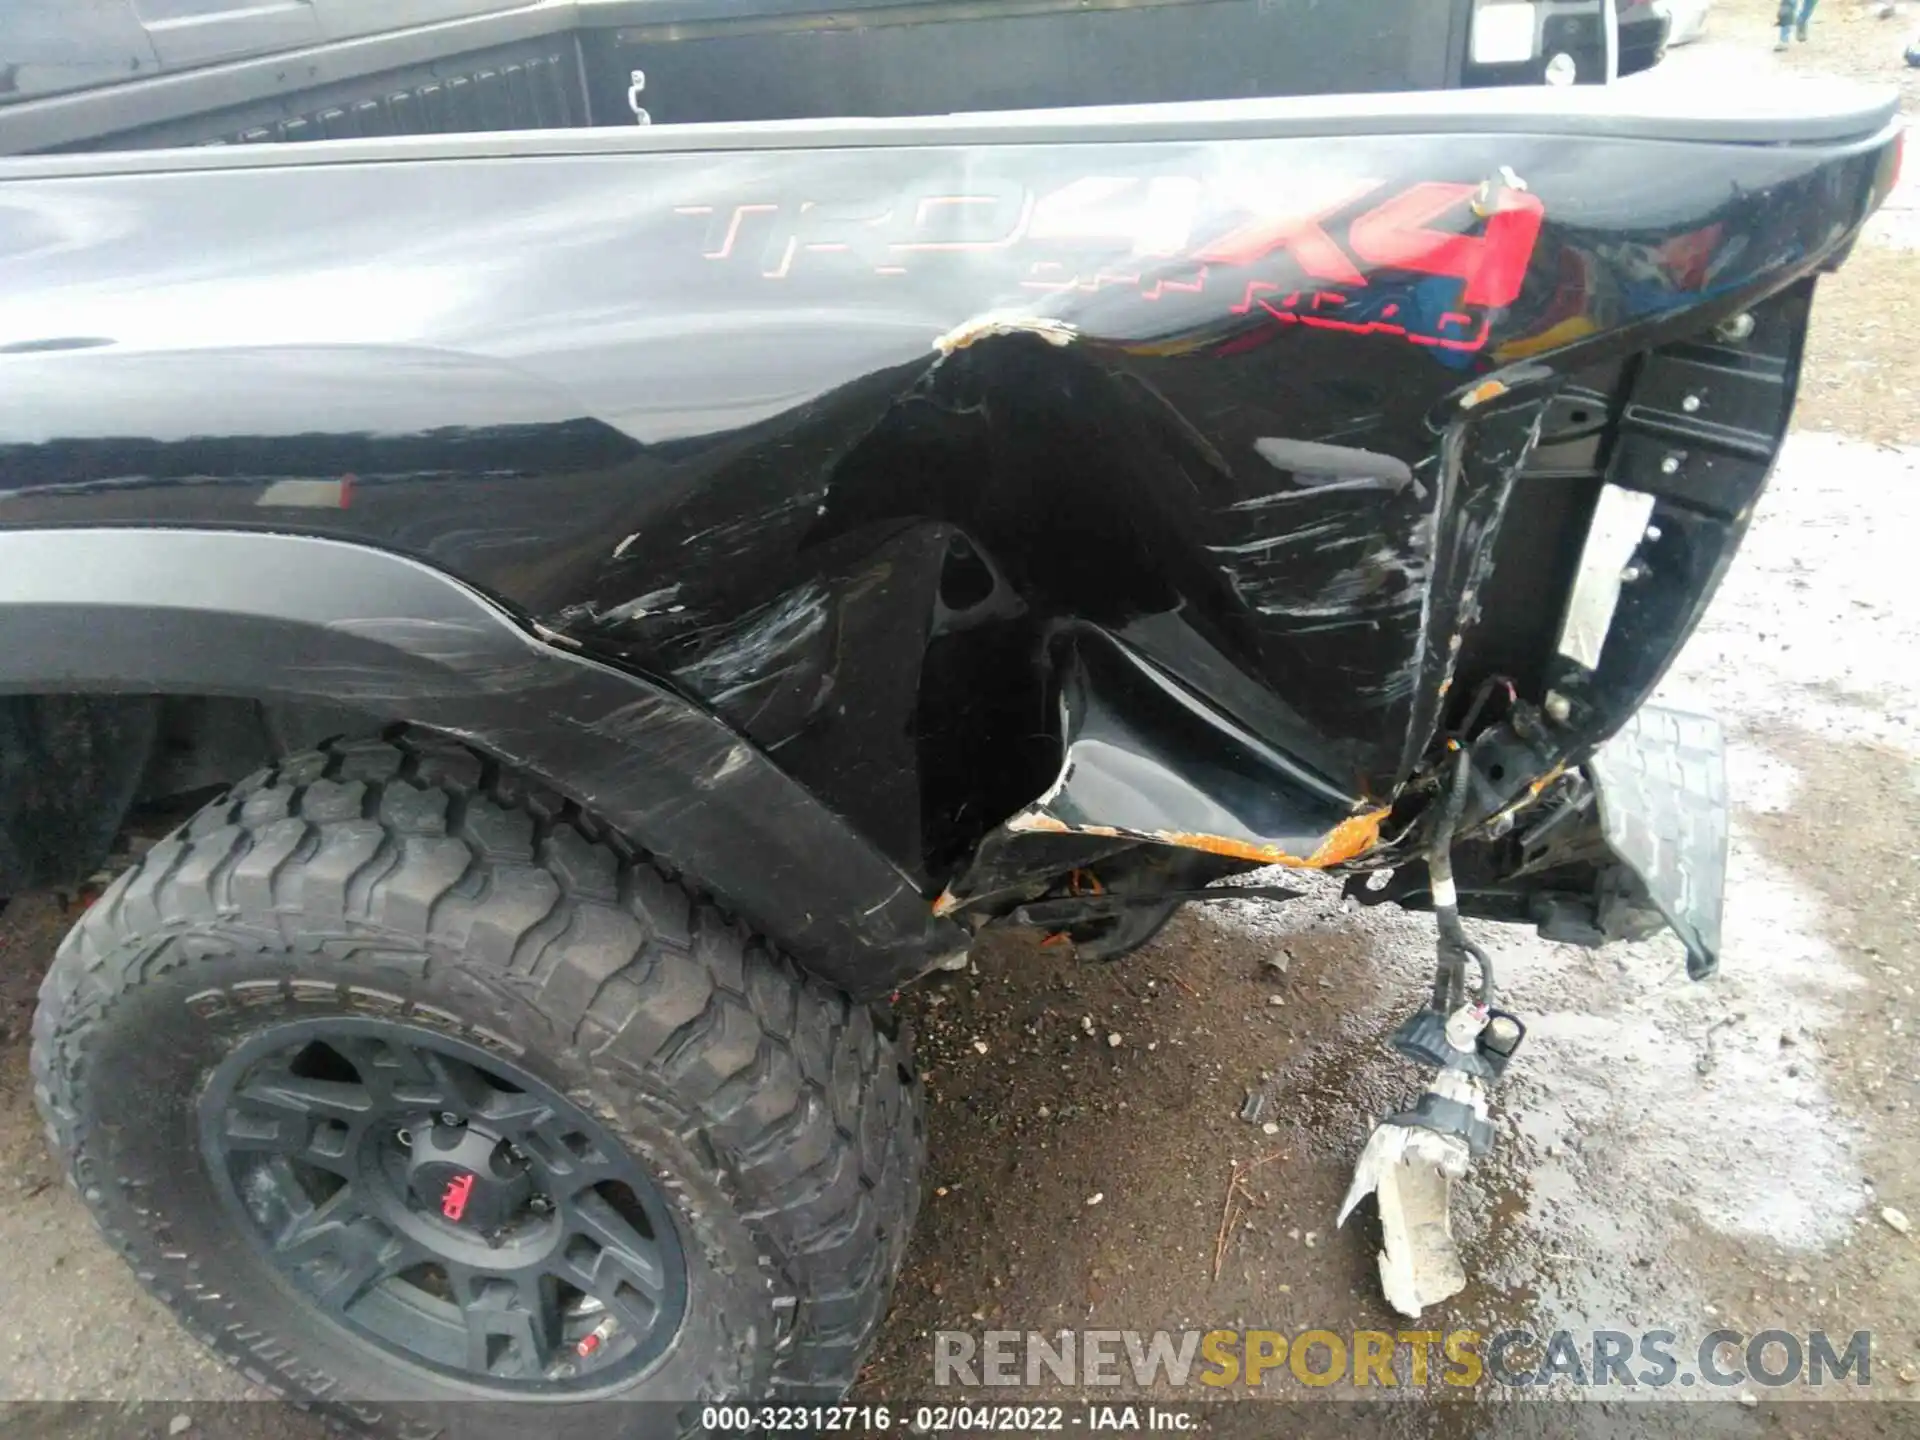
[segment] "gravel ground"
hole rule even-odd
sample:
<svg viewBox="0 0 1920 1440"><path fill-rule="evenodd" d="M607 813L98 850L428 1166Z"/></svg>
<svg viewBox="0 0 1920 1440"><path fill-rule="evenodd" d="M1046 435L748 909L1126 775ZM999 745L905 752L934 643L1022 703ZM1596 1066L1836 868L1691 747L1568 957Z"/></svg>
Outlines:
<svg viewBox="0 0 1920 1440"><path fill-rule="evenodd" d="M1872 1401L1920 1400L1920 1243L1879 1218L1888 1205L1920 1219L1920 1078L1911 1037L1920 1023L1920 846L1911 819L1920 781L1920 593L1906 573L1920 532L1920 452L1914 416L1920 265L1908 183L1843 274L1823 284L1799 420L1746 548L1662 698L1725 718L1736 812L1723 975L1695 986L1666 941L1590 953L1483 926L1502 968L1504 1002L1528 1018L1532 1037L1499 1097L1500 1144L1466 1184L1455 1209L1473 1284L1430 1321L1451 1328L1873 1331L1873 1385L1845 1407L1795 1405L1807 1392L1712 1392L1726 1404L1683 1407L1687 1434L1807 1434L1920 1435L1920 1406ZM1129 962L1092 965L1012 936L981 947L973 968L903 996L932 1089L933 1183L913 1252L860 1399L925 1398L934 1329L1398 1328L1376 1293L1373 1222L1336 1232L1330 1222L1371 1117L1410 1098L1416 1080L1378 1042L1419 996L1432 951L1430 922L1386 910L1350 911L1326 886L1293 906L1192 908ZM277 1407L186 1404L248 1398L246 1384L201 1354L104 1248L44 1154L25 1072L31 995L64 919L44 896L0 916L0 1253L0 1399L111 1402L5 1412L15 1433L167 1434L171 1420L259 1437L316 1435L312 1421ZM1778 61L1766 51L1772 3L1723 0L1709 42L1676 53L1657 83L1756 84L1782 64L1905 82L1897 55L1909 21L1875 22L1847 0L1827 0L1808 44ZM1393 1407L1368 1419L1368 1433L1574 1434L1619 1407L1515 1411L1476 1392L1468 1404ZM1257 1159L1255 1198L1214 1262L1230 1165ZM1248 1087L1270 1095L1271 1136L1236 1118Z"/></svg>

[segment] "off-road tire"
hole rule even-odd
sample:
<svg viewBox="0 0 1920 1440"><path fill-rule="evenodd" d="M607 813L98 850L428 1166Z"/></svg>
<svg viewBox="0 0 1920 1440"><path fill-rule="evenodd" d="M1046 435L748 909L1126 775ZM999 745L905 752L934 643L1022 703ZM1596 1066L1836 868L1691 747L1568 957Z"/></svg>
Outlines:
<svg viewBox="0 0 1920 1440"><path fill-rule="evenodd" d="M668 1412L649 1407L640 1434L695 1429L702 1399L822 1401L844 1394L877 1331L918 1205L924 1146L923 1100L904 1043L882 1032L868 1009L804 973L679 880L550 792L449 741L410 733L322 747L252 776L153 848L102 895L64 941L42 987L32 1057L36 1098L54 1146L107 1239L190 1331L258 1384L376 1431L474 1430L474 1416L508 1407L449 1404L485 1393L395 1359L306 1305L234 1232L196 1143L195 1098L220 1056L274 1022L329 1014L397 1016L504 1055L605 1122L644 1164L673 1209L688 1267L687 1317L670 1351L617 1398L678 1401ZM620 1433L597 1405L552 1403L537 1422L543 1435Z"/></svg>

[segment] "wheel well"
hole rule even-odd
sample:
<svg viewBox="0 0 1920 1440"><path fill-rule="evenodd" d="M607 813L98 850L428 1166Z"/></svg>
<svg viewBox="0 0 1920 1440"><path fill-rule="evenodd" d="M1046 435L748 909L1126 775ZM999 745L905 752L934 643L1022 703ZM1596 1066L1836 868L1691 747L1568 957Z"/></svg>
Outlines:
<svg viewBox="0 0 1920 1440"><path fill-rule="evenodd" d="M0 608L8 642L0 648L0 691L19 694L250 695L312 707L352 706L371 725L405 721L465 742L591 808L596 817L678 871L698 876L713 895L832 982L857 995L884 994L965 946L965 929L931 910L925 890L846 819L706 709L649 677L604 665L550 639L484 595L426 564L360 544L268 532L107 527L0 531ZM126 760L115 769L126 788L84 808L96 825L123 816L147 770ZM38 793L68 804L71 781L38 785ZM60 767L58 746L40 748L49 776ZM16 720L31 731L35 701Z"/></svg>
<svg viewBox="0 0 1920 1440"><path fill-rule="evenodd" d="M77 890L111 859L129 833L167 825L214 790L229 785L282 756L311 748L326 739L377 734L379 723L365 715L342 708L207 695L114 695L56 693L0 696L0 897L37 889Z"/></svg>

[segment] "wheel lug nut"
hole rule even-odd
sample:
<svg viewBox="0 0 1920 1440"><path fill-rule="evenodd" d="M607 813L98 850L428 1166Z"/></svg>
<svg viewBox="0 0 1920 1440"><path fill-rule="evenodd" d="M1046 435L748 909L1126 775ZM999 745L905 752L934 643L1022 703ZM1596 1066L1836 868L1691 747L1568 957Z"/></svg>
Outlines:
<svg viewBox="0 0 1920 1440"><path fill-rule="evenodd" d="M443 1124L452 1127L459 1127L462 1123L461 1118L453 1112L449 1111L441 1114L440 1118Z"/></svg>
<svg viewBox="0 0 1920 1440"><path fill-rule="evenodd" d="M413 1144L412 1133L407 1129L403 1128L396 1131L396 1138L403 1147L411 1149Z"/></svg>

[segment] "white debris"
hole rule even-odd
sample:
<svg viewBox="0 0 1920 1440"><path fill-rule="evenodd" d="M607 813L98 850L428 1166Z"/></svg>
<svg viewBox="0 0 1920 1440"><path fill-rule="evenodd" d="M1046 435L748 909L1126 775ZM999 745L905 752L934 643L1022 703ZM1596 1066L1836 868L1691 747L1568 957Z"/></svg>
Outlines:
<svg viewBox="0 0 1920 1440"><path fill-rule="evenodd" d="M1909 1219L1904 1212L1894 1207L1889 1206L1881 1209L1881 1217L1887 1225L1901 1235L1906 1235L1910 1233L1911 1225Z"/></svg>
<svg viewBox="0 0 1920 1440"><path fill-rule="evenodd" d="M1119 1048L1123 1042L1123 1038L1121 1034L1117 1032L1110 1032L1107 1036L1107 1043L1110 1048Z"/></svg>
<svg viewBox="0 0 1920 1440"><path fill-rule="evenodd" d="M1104 1199L1104 1192L1094 1192L1085 1202L1086 1207L1092 1207L1101 1204Z"/></svg>
<svg viewBox="0 0 1920 1440"><path fill-rule="evenodd" d="M1370 1134L1335 1222L1341 1226L1363 1196L1376 1192L1382 1235L1379 1270L1384 1297L1399 1312L1411 1317L1463 1290L1468 1280L1451 1234L1449 1209L1452 1183L1466 1173L1472 1155L1464 1136L1384 1122ZM1441 1071L1429 1082L1429 1092L1470 1106L1483 1122L1487 1115L1483 1083L1456 1071Z"/></svg>
<svg viewBox="0 0 1920 1440"><path fill-rule="evenodd" d="M1078 332L1071 323L1049 317L1000 313L989 313L957 325L934 340L932 348L944 357L986 338L1025 333L1036 335L1050 345L1064 348L1078 339Z"/></svg>
<svg viewBox="0 0 1920 1440"><path fill-rule="evenodd" d="M1263 1133L1269 1136L1277 1135L1280 1127L1276 1122L1268 1121L1262 1124L1261 1128Z"/></svg>
<svg viewBox="0 0 1920 1440"><path fill-rule="evenodd" d="M672 609L670 602L678 596L680 585L674 584L661 589L651 591L600 612L595 617L597 621L618 623L642 619L653 612Z"/></svg>
<svg viewBox="0 0 1920 1440"><path fill-rule="evenodd" d="M986 1042L982 1040L976 1040L972 1042L976 1052L984 1056L988 1053L989 1048Z"/></svg>

